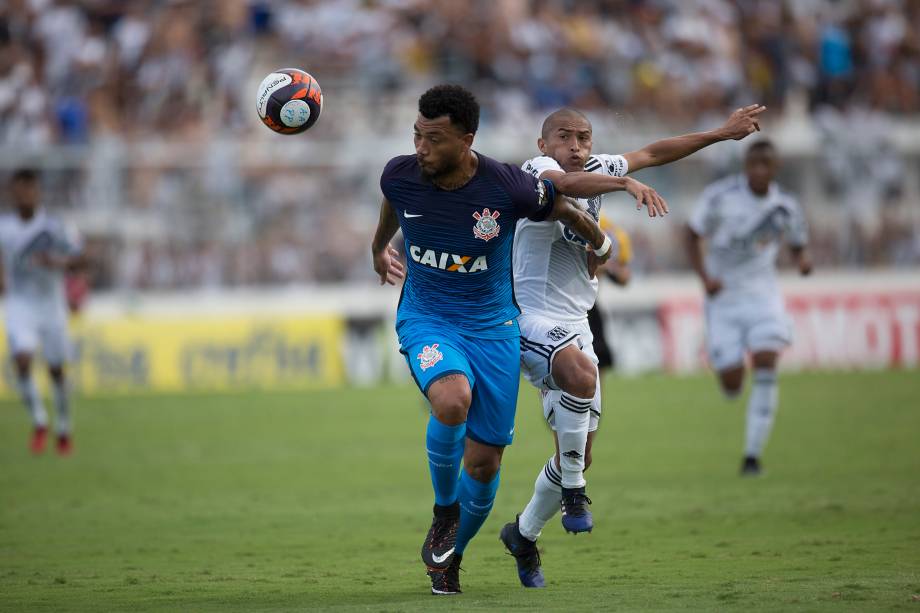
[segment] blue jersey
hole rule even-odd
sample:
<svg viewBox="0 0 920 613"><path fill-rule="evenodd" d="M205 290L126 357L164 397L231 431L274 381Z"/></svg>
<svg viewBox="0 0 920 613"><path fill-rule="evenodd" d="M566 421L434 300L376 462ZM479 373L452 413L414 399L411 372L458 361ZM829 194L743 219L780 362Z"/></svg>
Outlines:
<svg viewBox="0 0 920 613"><path fill-rule="evenodd" d="M436 186L422 173L414 155L395 157L387 164L381 176L381 189L398 217L404 237L408 268L397 315L397 327L407 319L425 319L445 324L462 332L468 331L482 338L509 338L519 335L514 320L521 313L514 299L512 272L512 246L517 220L524 217L538 221L545 219L551 210L554 196L552 182L540 180L512 165L500 163L477 153L479 163L475 174L467 184L455 190L444 190Z"/></svg>

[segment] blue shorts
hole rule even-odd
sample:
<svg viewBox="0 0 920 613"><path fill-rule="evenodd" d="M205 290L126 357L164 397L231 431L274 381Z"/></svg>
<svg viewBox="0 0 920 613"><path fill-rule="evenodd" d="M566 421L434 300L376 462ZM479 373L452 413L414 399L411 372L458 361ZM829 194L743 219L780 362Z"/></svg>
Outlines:
<svg viewBox="0 0 920 613"><path fill-rule="evenodd" d="M520 341L518 337L507 339L484 339L465 335L446 325L432 322L407 320L397 326L401 348L417 385L426 397L429 386L438 379L449 374L464 374L468 380L472 397L467 419L467 436L478 442L494 446L506 446L512 443L520 373Z"/></svg>

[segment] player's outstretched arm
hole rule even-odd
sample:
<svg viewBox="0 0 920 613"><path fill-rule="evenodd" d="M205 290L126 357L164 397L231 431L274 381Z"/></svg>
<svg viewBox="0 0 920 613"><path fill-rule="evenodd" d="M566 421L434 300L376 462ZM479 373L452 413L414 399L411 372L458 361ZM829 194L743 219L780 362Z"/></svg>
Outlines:
<svg viewBox="0 0 920 613"><path fill-rule="evenodd" d="M404 271L402 263L398 260L398 252L391 246L390 242L399 228L399 223L396 214L388 200L384 197L381 206L378 224L372 244L372 250L373 264L375 271L379 276L381 286L385 283L395 285L397 281L404 279Z"/></svg>
<svg viewBox="0 0 920 613"><path fill-rule="evenodd" d="M582 171L565 172L560 170L547 170L541 173L540 178L550 180L558 193L575 198L592 198L604 194L619 191L626 191L629 184L633 179L626 177L618 177Z"/></svg>
<svg viewBox="0 0 920 613"><path fill-rule="evenodd" d="M641 209L643 205L647 207L649 217L663 216L669 212L667 203L654 189L634 179L627 177L618 177L583 171L567 172L555 170L547 170L540 175L540 179L549 179L553 184L557 193L576 198L589 198L616 191L626 191L637 200L637 210Z"/></svg>
<svg viewBox="0 0 920 613"><path fill-rule="evenodd" d="M688 226L686 229L686 240L685 245L687 254L691 267L701 280L705 290L708 295L713 296L723 288L720 280L709 277L705 269L703 242L703 238Z"/></svg>
<svg viewBox="0 0 920 613"><path fill-rule="evenodd" d="M759 116L766 110L765 106L755 104L737 109L720 128L704 132L693 133L661 140L650 144L639 150L624 154L628 164L628 172L631 173L647 167L668 164L690 155L703 148L724 140L740 140L760 129Z"/></svg>

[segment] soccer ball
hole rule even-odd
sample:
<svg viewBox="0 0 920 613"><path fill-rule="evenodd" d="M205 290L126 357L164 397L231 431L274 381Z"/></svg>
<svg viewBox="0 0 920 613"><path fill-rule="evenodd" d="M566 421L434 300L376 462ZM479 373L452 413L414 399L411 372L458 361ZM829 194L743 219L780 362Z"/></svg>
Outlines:
<svg viewBox="0 0 920 613"><path fill-rule="evenodd" d="M309 73L293 68L284 68L273 72L263 79L257 91L257 110L260 118L265 125L277 133L289 135L302 133L314 125L319 118L323 105L322 91L317 81Z"/></svg>

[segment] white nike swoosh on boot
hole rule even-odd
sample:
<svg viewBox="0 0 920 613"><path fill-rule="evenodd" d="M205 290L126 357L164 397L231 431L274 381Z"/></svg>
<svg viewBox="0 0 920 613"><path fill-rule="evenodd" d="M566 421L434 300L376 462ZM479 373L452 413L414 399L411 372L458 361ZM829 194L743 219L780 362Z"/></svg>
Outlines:
<svg viewBox="0 0 920 613"><path fill-rule="evenodd" d="M455 548L451 548L441 556L432 555L432 559L434 562L439 564L444 562L451 554L453 554Z"/></svg>

